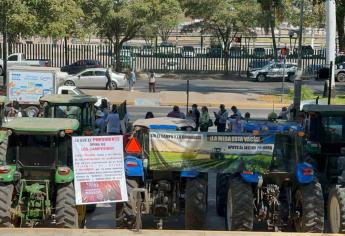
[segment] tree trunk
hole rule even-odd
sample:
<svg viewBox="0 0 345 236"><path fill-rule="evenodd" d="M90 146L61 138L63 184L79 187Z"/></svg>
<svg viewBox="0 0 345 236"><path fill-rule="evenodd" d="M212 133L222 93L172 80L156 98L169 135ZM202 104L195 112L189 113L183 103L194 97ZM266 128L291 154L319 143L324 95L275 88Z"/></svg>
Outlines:
<svg viewBox="0 0 345 236"><path fill-rule="evenodd" d="M342 52L345 50L345 43L344 26L344 15L337 14L336 21L337 28L338 34L339 51Z"/></svg>
<svg viewBox="0 0 345 236"><path fill-rule="evenodd" d="M121 57L121 53L120 53L122 48L122 44L119 39L116 39L115 42L114 46L115 54L115 71L120 72L121 72L122 68Z"/></svg>
<svg viewBox="0 0 345 236"><path fill-rule="evenodd" d="M229 73L229 52L230 44L228 45L225 44L224 47L224 75L228 75Z"/></svg>
<svg viewBox="0 0 345 236"><path fill-rule="evenodd" d="M268 15L269 16L269 20L270 24L271 34L273 45L273 54L275 62L279 61L278 60L277 48L275 34L274 30L275 26L275 21L272 11L270 11Z"/></svg>

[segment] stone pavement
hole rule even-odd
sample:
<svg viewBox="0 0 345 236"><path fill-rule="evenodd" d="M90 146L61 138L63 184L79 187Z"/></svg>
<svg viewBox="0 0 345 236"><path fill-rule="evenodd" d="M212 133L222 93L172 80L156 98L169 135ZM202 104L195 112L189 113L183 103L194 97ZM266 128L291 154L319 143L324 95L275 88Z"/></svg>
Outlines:
<svg viewBox="0 0 345 236"><path fill-rule="evenodd" d="M190 92L189 97L189 106L191 106L194 102L200 106L219 107L219 104L225 104L226 108L235 105L242 108L240 109L249 108L258 108L269 109L273 107L278 108L289 105L289 102L281 103L279 97L267 96L250 93L223 93L219 92L215 93L204 93ZM110 103L118 104L126 100L128 105L148 107L167 106L179 105L177 106L187 106L187 96L186 92L180 91L164 91L153 93L134 91L130 92L125 90L108 91L104 90L82 90L89 95L105 96L112 102Z"/></svg>

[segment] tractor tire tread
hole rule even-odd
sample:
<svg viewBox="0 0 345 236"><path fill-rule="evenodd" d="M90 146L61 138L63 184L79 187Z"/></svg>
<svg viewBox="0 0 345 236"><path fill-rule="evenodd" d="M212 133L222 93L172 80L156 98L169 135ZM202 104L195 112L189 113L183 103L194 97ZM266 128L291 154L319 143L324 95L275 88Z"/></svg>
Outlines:
<svg viewBox="0 0 345 236"><path fill-rule="evenodd" d="M78 228L78 213L76 208L75 197L75 193L73 185L73 183L68 183L70 184L66 184L58 186L57 192L56 203L56 223L57 227L62 228Z"/></svg>
<svg viewBox="0 0 345 236"><path fill-rule="evenodd" d="M340 213L340 222L341 222L340 226L339 233L344 234L345 232L345 188L338 185L336 185L335 188L332 189L329 195L331 195L333 191L339 201ZM327 206L330 207L330 197L328 202ZM328 216L329 221L330 220L330 216ZM328 210L328 214L330 211L331 210Z"/></svg>
<svg viewBox="0 0 345 236"><path fill-rule="evenodd" d="M14 186L11 184L0 184L0 227L12 227L11 218L11 213L10 213L12 201L12 197L14 189Z"/></svg>
<svg viewBox="0 0 345 236"><path fill-rule="evenodd" d="M315 233L322 233L324 229L324 202L321 184L317 182L313 182L302 187L300 189L302 195L302 199L303 211L304 215L302 218L302 229L301 227L302 232Z"/></svg>
<svg viewBox="0 0 345 236"><path fill-rule="evenodd" d="M239 177L229 179L228 186L229 190L232 189L231 194L233 201L232 205L233 209L233 213L232 218L231 227L229 226L228 221L228 214L225 220L227 230L244 231L252 231L254 223L253 200L253 194L252 189L250 184L246 183Z"/></svg>
<svg viewBox="0 0 345 236"><path fill-rule="evenodd" d="M186 183L185 200L185 230L201 230L205 228L206 224L207 202L207 188L208 178L201 174L194 178L188 178Z"/></svg>

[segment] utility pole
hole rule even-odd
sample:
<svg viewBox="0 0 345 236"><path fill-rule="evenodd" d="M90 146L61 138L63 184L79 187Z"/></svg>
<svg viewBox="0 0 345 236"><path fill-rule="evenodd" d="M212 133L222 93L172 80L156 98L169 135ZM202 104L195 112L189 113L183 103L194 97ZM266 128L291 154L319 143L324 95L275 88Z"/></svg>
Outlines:
<svg viewBox="0 0 345 236"><path fill-rule="evenodd" d="M300 7L300 18L299 33L298 52L298 68L296 74L296 76L294 82L294 112L293 117L296 118L297 114L300 110L301 97L302 77L301 79L302 73L302 38L303 32L304 12L304 0L301 0Z"/></svg>
<svg viewBox="0 0 345 236"><path fill-rule="evenodd" d="M7 77L7 15L6 10L7 12L7 5L5 0L5 6L2 7L2 13L3 23L2 27L3 45L3 49L2 53L3 61L3 88L6 89Z"/></svg>
<svg viewBox="0 0 345 236"><path fill-rule="evenodd" d="M334 93L335 87L334 64L335 66L336 45L336 5L335 0L326 0L326 62L330 67L330 76L331 76L329 85L331 88L332 94Z"/></svg>

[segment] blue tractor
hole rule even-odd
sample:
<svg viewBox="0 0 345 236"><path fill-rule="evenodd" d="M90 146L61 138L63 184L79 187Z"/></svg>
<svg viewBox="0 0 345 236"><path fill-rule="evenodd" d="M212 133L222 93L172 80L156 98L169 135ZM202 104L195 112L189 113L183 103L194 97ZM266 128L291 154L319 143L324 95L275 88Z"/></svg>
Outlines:
<svg viewBox="0 0 345 236"><path fill-rule="evenodd" d="M217 208L218 214L225 217L225 222L227 230L238 230L251 231L254 227L254 223L263 223L271 230L277 231L294 229L299 232L323 232L324 226L324 200L321 186L314 172L314 166L306 161L302 151L305 141L303 128L296 123L286 122L250 121L245 126L245 132L257 135L269 136L273 137L272 143L274 143L273 155L268 169L260 172L253 171L252 169L243 169L239 172L221 173L217 175Z"/></svg>
<svg viewBox="0 0 345 236"><path fill-rule="evenodd" d="M166 131L191 131L195 126L194 122L186 120L171 118L152 118L154 119L138 120L133 124L134 130L129 136L125 137L125 168L128 196L128 202L116 204L116 219L117 227L124 228L139 229L142 227L141 218L141 214L153 215L159 229L162 229L164 220L169 216L176 215L185 212L185 229L203 229L205 225L207 206L207 187L208 177L207 173L200 173L196 171L172 171L168 170L156 171L151 169L149 164L150 150L149 136L151 131L160 131L164 133ZM164 164L164 160L162 160L162 167Z"/></svg>

